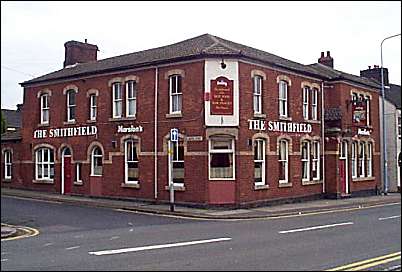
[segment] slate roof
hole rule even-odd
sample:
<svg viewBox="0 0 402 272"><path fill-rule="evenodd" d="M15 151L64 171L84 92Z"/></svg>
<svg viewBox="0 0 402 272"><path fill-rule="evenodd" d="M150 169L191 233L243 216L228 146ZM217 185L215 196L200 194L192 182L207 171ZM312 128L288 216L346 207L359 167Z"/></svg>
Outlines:
<svg viewBox="0 0 402 272"><path fill-rule="evenodd" d="M21 133L20 129L18 129L14 131L6 131L5 133L1 134L1 142L6 141L17 141L22 139Z"/></svg>
<svg viewBox="0 0 402 272"><path fill-rule="evenodd" d="M142 67L183 60L210 57L230 57L251 60L300 73L320 79L328 80L337 79L346 79L375 88L379 87L370 80L338 71L320 64L304 65L275 55L267 52L207 34L204 34L199 36L169 45L95 61L86 63L80 63L68 68L64 68L60 70L20 83L23 87L31 84L44 82L59 79L68 79L80 76L86 76L99 73Z"/></svg>
<svg viewBox="0 0 402 272"><path fill-rule="evenodd" d="M16 110L2 109L1 111L6 121L7 125L7 127L20 128L21 126L21 112Z"/></svg>
<svg viewBox="0 0 402 272"><path fill-rule="evenodd" d="M397 109L401 109L401 86L399 85L393 84L389 84L390 88L391 89L385 89L384 91L386 100L390 101L391 103L395 105Z"/></svg>

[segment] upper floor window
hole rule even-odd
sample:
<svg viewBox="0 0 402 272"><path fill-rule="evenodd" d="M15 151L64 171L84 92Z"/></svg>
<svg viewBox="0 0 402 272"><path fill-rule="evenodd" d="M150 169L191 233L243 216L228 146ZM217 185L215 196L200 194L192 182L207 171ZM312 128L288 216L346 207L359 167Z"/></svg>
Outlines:
<svg viewBox="0 0 402 272"><path fill-rule="evenodd" d="M262 114L262 83L263 78L260 76L254 76L253 79L253 105L254 113L257 114Z"/></svg>
<svg viewBox="0 0 402 272"><path fill-rule="evenodd" d="M282 117L288 117L288 83L285 81L281 80L280 82L279 80L279 116Z"/></svg>
<svg viewBox="0 0 402 272"><path fill-rule="evenodd" d="M265 158L265 139L257 139L255 140L254 149L254 179L255 185L265 185L265 179L266 175L265 172L266 166L265 168L266 163Z"/></svg>
<svg viewBox="0 0 402 272"><path fill-rule="evenodd" d="M40 96L41 114L41 124L48 124L49 122L49 95L47 94L43 94Z"/></svg>
<svg viewBox="0 0 402 272"><path fill-rule="evenodd" d="M169 77L169 84L170 104L170 113L181 113L182 109L182 80L180 75L172 75L170 76Z"/></svg>
<svg viewBox="0 0 402 272"><path fill-rule="evenodd" d="M234 139L226 137L217 137L215 138L211 138L209 142L209 162L210 160L209 169L209 175L210 179L234 179Z"/></svg>
<svg viewBox="0 0 402 272"><path fill-rule="evenodd" d="M310 119L309 118L309 98L310 88L308 87L304 87L303 90L303 118L306 120Z"/></svg>
<svg viewBox="0 0 402 272"><path fill-rule="evenodd" d="M137 86L135 81L133 80L129 80L131 81L127 81L126 86L126 116L129 117L134 117L136 114L136 106L137 90Z"/></svg>
<svg viewBox="0 0 402 272"><path fill-rule="evenodd" d="M96 94L91 94L90 97L90 120L96 120L97 114L97 98Z"/></svg>
<svg viewBox="0 0 402 272"><path fill-rule="evenodd" d="M288 163L289 149L289 145L287 140L280 140L279 143L279 183L288 183L289 179L288 178L289 167Z"/></svg>
<svg viewBox="0 0 402 272"><path fill-rule="evenodd" d="M103 156L101 148L97 146L96 146L92 149L91 156L91 175L94 176L100 176L102 175L103 161Z"/></svg>
<svg viewBox="0 0 402 272"><path fill-rule="evenodd" d="M5 150L4 153L4 179L11 179L12 177L12 154L10 150Z"/></svg>
<svg viewBox="0 0 402 272"><path fill-rule="evenodd" d="M113 118L118 118L122 117L122 102L123 104L122 95L122 91L121 84L120 82L116 82L112 84L112 90L113 108Z"/></svg>
<svg viewBox="0 0 402 272"><path fill-rule="evenodd" d="M127 140L125 143L125 183L129 184L132 183L136 184L139 180L139 164L137 143L133 140Z"/></svg>
<svg viewBox="0 0 402 272"><path fill-rule="evenodd" d="M36 180L53 180L54 178L54 171L55 167L54 162L54 153L52 149L48 148L41 148L35 151L35 172Z"/></svg>
<svg viewBox="0 0 402 272"><path fill-rule="evenodd" d="M312 94L311 99L312 100L311 105L311 119L313 120L317 120L318 118L318 90L317 88L313 88L312 90Z"/></svg>
<svg viewBox="0 0 402 272"><path fill-rule="evenodd" d="M75 90L68 90L67 93L67 121L75 121L75 117L76 99L76 94Z"/></svg>

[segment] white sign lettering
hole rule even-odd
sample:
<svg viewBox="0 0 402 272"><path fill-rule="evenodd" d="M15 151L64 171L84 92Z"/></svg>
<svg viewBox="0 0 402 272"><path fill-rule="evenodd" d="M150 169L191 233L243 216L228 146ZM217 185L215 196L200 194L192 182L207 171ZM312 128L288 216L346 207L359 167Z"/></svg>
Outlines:
<svg viewBox="0 0 402 272"><path fill-rule="evenodd" d="M48 138L68 137L85 136L96 135L97 133L97 127L95 126L85 126L81 127L77 127L59 128L53 128L48 130L44 129L35 130L34 133L34 139Z"/></svg>
<svg viewBox="0 0 402 272"><path fill-rule="evenodd" d="M358 135L363 135L370 136L370 131L365 129L358 128Z"/></svg>
<svg viewBox="0 0 402 272"><path fill-rule="evenodd" d="M117 133L130 133L143 132L143 128L142 126L138 126L136 127L132 125L129 127L125 127L121 125L119 125L117 131Z"/></svg>
<svg viewBox="0 0 402 272"><path fill-rule="evenodd" d="M250 130L261 130L265 131L266 130L276 132L280 132L301 133L311 133L312 131L312 126L311 124L299 123L288 122L274 121L270 121L249 119L248 121Z"/></svg>

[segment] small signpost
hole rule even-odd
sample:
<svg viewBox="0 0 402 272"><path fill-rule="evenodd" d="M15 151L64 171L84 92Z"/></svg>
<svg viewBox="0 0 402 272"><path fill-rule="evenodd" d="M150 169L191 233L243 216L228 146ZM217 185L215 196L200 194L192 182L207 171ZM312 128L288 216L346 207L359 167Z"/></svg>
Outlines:
<svg viewBox="0 0 402 272"><path fill-rule="evenodd" d="M170 142L168 151L169 159L169 181L170 201L170 211L174 212L174 192L173 173L173 156L174 152L173 147L173 142L178 142L179 136L179 132L177 128L172 128L170 131Z"/></svg>

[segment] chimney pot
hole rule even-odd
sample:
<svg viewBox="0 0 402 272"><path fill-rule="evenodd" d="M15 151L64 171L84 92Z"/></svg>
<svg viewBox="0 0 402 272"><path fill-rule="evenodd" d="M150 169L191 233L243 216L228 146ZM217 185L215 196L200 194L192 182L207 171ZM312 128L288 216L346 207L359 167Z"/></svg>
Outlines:
<svg viewBox="0 0 402 272"><path fill-rule="evenodd" d="M368 66L369 71L371 68L371 66Z"/></svg>
<svg viewBox="0 0 402 272"><path fill-rule="evenodd" d="M324 58L324 52L321 52L321 58Z"/></svg>
<svg viewBox="0 0 402 272"><path fill-rule="evenodd" d="M87 39L85 39L85 43L87 43Z"/></svg>
<svg viewBox="0 0 402 272"><path fill-rule="evenodd" d="M327 51L327 57L330 57L330 51Z"/></svg>

